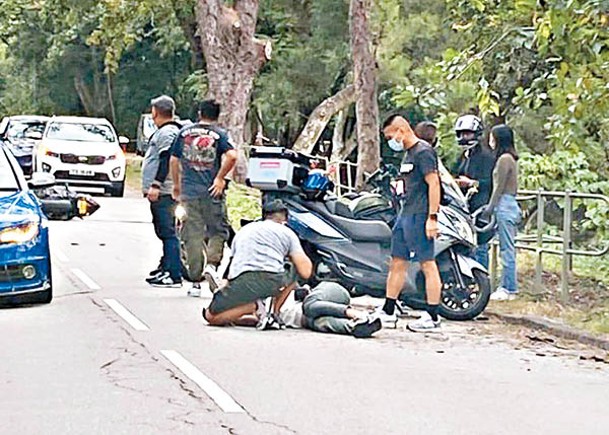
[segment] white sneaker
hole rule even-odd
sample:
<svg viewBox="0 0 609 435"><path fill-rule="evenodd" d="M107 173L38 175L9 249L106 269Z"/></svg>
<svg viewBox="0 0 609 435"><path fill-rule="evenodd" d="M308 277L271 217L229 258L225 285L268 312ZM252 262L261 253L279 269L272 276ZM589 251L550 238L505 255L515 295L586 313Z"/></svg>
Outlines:
<svg viewBox="0 0 609 435"><path fill-rule="evenodd" d="M207 265L204 270L204 279L208 282L209 288L212 293L215 293L221 284L221 277L219 277L216 267L212 265Z"/></svg>
<svg viewBox="0 0 609 435"><path fill-rule="evenodd" d="M381 320L383 328L397 328L397 321L398 319L396 313L390 315L385 312L382 307L378 307L372 315L374 318L378 318Z"/></svg>
<svg viewBox="0 0 609 435"><path fill-rule="evenodd" d="M429 313L425 312L419 319L409 323L407 326L408 329L413 332L437 332L441 330L441 320L433 321Z"/></svg>
<svg viewBox="0 0 609 435"><path fill-rule="evenodd" d="M191 288L188 290L187 295L191 297L200 297L201 293L201 287L200 283L193 283Z"/></svg>
<svg viewBox="0 0 609 435"><path fill-rule="evenodd" d="M494 301L508 301L515 300L517 295L517 292L512 292L502 287L499 287L496 291L491 294L490 299Z"/></svg>

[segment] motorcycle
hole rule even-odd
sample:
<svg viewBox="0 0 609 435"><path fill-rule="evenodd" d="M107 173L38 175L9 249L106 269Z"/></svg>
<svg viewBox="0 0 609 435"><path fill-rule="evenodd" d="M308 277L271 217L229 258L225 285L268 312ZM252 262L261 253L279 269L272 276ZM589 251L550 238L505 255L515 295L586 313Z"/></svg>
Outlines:
<svg viewBox="0 0 609 435"><path fill-rule="evenodd" d="M354 296L367 294L376 297L384 297L390 259L392 230L390 224L397 214L396 201L392 198L384 198L384 203L378 201L376 207L367 208L365 218L357 214L357 207L349 207L350 202L371 194L363 193L346 201L329 194L314 199L303 196L302 184L308 175L308 156L283 149L254 148L251 154L247 183L263 192L263 201L278 198L283 199L289 210L288 226L296 232L307 254L314 263L314 274L311 284L322 281L335 281L349 289ZM484 267L474 260L473 250L476 245L475 232L465 199L456 184L448 183L444 174L442 181L444 196L438 218L439 234L435 244L435 256L443 283L440 312L443 317L450 320L469 320L474 318L486 308L491 292L488 274ZM413 263L409 267L406 282L399 298L406 305L414 309L422 309L426 307L425 280L419 263ZM384 181L392 176L389 170L381 168L377 178ZM393 218L387 212L387 208L391 203Z"/></svg>
<svg viewBox="0 0 609 435"><path fill-rule="evenodd" d="M49 220L70 220L76 217L81 219L86 216L90 216L98 210L100 206L90 195L78 193L70 190L68 186L60 185L56 185L42 189L35 189L34 191L42 204L42 208Z"/></svg>

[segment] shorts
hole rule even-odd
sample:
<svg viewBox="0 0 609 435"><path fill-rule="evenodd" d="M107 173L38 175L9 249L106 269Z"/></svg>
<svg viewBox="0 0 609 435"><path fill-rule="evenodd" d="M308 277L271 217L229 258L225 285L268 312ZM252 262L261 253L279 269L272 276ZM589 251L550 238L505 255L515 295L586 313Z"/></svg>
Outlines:
<svg viewBox="0 0 609 435"><path fill-rule="evenodd" d="M252 271L243 273L229 282L227 286L218 290L214 295L208 309L210 313L217 314L239 306L254 302L259 299L264 299L277 296L280 292L282 288L288 284L286 274L282 273L277 273Z"/></svg>
<svg viewBox="0 0 609 435"><path fill-rule="evenodd" d="M412 214L408 215L400 215L397 220L393 228L391 252L392 257L400 258L412 262L421 262L430 261L435 258L434 247L434 240L427 238L426 229L427 214Z"/></svg>

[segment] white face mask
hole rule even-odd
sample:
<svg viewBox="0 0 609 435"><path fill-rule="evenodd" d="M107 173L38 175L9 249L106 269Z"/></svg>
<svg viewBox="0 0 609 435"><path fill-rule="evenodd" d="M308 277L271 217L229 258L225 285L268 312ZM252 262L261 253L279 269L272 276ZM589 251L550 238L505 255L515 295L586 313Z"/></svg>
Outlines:
<svg viewBox="0 0 609 435"><path fill-rule="evenodd" d="M388 145L393 151L398 152L403 151L404 147L403 142L392 138L388 140Z"/></svg>

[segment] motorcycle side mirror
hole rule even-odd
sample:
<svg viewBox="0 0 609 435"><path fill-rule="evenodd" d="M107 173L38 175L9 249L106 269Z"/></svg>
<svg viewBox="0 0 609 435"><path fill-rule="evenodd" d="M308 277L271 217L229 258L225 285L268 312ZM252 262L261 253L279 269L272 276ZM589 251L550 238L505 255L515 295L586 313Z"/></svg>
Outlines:
<svg viewBox="0 0 609 435"><path fill-rule="evenodd" d="M494 215L491 215L489 219L483 219L483 214L486 209L486 205L476 210L472 215L472 219L474 224L474 228L477 233L484 233L492 230L496 225L496 219Z"/></svg>

